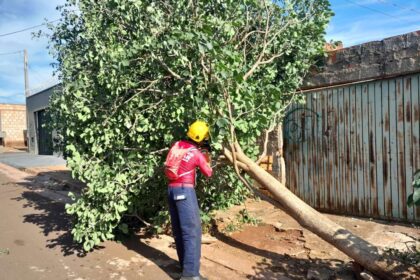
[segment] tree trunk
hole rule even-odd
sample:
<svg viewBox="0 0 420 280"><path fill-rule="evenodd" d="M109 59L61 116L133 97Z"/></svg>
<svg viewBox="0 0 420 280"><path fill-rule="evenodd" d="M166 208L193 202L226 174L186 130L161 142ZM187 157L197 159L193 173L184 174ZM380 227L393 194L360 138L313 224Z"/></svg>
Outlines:
<svg viewBox="0 0 420 280"><path fill-rule="evenodd" d="M283 129L282 124L279 124L277 128L277 140L278 142L277 153L279 168L279 180L281 184L285 185L286 183L286 168L283 151L284 144L283 139Z"/></svg>
<svg viewBox="0 0 420 280"><path fill-rule="evenodd" d="M234 145L236 151L233 155L230 150L225 149L225 154L228 159L235 165L235 164L261 185L264 186L281 205L283 209L303 226L353 259L368 270L372 272L383 279L395 280L396 279L410 279L410 276L417 275L418 269L406 266L394 259L383 259L378 248L366 241L355 235L348 230L335 223L305 203L271 175L244 154L241 150L238 144Z"/></svg>

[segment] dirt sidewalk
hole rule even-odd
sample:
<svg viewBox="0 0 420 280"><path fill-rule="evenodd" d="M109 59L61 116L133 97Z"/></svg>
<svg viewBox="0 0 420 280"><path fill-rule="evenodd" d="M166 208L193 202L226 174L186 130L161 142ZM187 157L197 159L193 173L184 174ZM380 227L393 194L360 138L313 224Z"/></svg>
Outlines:
<svg viewBox="0 0 420 280"><path fill-rule="evenodd" d="M44 193L38 192L36 187L21 181L17 184L4 175L0 173L0 211L2 218L0 222L0 263L1 279L21 280L32 279L148 279L173 279L176 273L175 261L165 255L159 256L160 252L137 238L137 247L115 242L104 242L100 249L85 255L81 247L73 242L70 232L70 219L65 213L63 204L46 198ZM160 260L166 260L165 266L161 264Z"/></svg>
<svg viewBox="0 0 420 280"><path fill-rule="evenodd" d="M79 245L72 243L70 218L65 214L62 201L67 203L66 190L60 189L60 184L54 186L50 179L43 180L42 174L34 175L0 164L0 211L5 217L0 223L0 251L7 249L10 254L0 254L0 270L5 271L8 279L175 279L179 272L172 237L164 235L152 238L139 235L130 237L120 242L104 242L98 250L85 255ZM251 201L245 204L249 216L260 220L258 226L236 226L243 206L220 212L216 214L217 225L212 229L217 241L202 245L202 273L211 279L346 279L355 279L351 268L350 259L330 245L306 230L284 212L265 202ZM328 215L331 219L378 246L403 249L419 239L419 230L415 226L332 215Z"/></svg>
<svg viewBox="0 0 420 280"><path fill-rule="evenodd" d="M254 268L255 279L274 279L278 276L286 276L292 279L355 279L350 258L309 231L301 227L296 221L283 211L266 202L249 201L245 206L249 216L260 221L260 226L246 226L238 231L233 225L237 225L234 220L243 219L240 213L245 208L241 206L234 207L225 212L217 213L218 224L218 231L216 235L222 242L212 245L217 247L225 252L233 254L237 257L246 256L255 263ZM330 219L348 229L382 250L390 248L406 251L416 245L419 247L420 235L419 227L415 225L394 223L376 220L324 214ZM223 233L232 228L236 230L229 234ZM414 259L419 260L418 256Z"/></svg>

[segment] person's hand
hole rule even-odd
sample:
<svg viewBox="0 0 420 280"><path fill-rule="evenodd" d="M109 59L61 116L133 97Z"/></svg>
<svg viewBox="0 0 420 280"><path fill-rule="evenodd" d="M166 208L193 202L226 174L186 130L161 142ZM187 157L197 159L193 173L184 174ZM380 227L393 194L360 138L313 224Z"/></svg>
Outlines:
<svg viewBox="0 0 420 280"><path fill-rule="evenodd" d="M209 151L205 149L203 149L202 152L208 165L211 166L211 155Z"/></svg>

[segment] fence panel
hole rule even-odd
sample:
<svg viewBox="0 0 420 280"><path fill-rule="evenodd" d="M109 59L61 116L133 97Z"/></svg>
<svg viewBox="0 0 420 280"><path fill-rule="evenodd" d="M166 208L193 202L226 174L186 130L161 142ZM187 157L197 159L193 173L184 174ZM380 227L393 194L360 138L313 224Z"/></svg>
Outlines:
<svg viewBox="0 0 420 280"><path fill-rule="evenodd" d="M406 202L408 196L413 190L411 183L415 172L420 169L420 74L407 76L321 90L315 90L306 93L306 105L296 105L288 112L292 112L288 119L296 123L296 132L300 137L286 137L290 132L285 132L285 156L288 187L313 207L328 212L406 221L420 221L420 208L407 207Z"/></svg>

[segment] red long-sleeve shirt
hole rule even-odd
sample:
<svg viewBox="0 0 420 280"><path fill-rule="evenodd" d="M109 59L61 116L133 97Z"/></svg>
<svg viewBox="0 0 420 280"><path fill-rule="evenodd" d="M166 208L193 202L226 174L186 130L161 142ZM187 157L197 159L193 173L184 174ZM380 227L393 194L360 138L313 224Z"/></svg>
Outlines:
<svg viewBox="0 0 420 280"><path fill-rule="evenodd" d="M207 162L205 157L203 153L199 150L197 146L192 143L187 141L181 140L179 144L182 148L187 149L192 148L192 150L186 153L183 158L179 167L178 174L182 174L187 173L176 180L169 182L169 186L174 185L186 184L190 184L195 185L196 171L197 166L206 177L210 177L212 174L212 169Z"/></svg>

